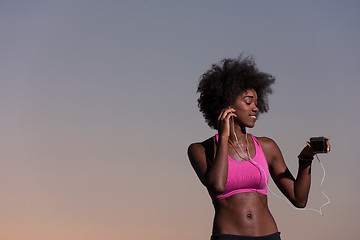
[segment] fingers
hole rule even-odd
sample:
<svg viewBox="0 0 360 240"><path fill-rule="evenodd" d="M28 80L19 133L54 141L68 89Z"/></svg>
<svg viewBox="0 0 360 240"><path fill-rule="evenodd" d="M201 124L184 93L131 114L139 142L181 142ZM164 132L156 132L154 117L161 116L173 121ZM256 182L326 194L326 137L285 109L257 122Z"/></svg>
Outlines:
<svg viewBox="0 0 360 240"><path fill-rule="evenodd" d="M330 138L328 136L326 139L327 148L327 152L330 152L331 148L331 146L329 142ZM306 145L311 149L310 141L309 143L307 140Z"/></svg>
<svg viewBox="0 0 360 240"><path fill-rule="evenodd" d="M232 112L230 112L227 114L225 119L228 120L231 118L229 117L237 117L235 113L231 111Z"/></svg>
<svg viewBox="0 0 360 240"><path fill-rule="evenodd" d="M236 109L228 107L230 108L223 109L220 114L218 118L218 127L219 135L223 135L228 137L230 134L230 122L229 120L231 116L236 117L236 115L234 112L235 110Z"/></svg>
<svg viewBox="0 0 360 240"><path fill-rule="evenodd" d="M331 148L331 146L329 142L330 138L329 137L325 139L328 141L326 141L327 145L327 152L330 152Z"/></svg>
<svg viewBox="0 0 360 240"><path fill-rule="evenodd" d="M231 108L226 108L228 109L223 109L220 114L218 118L218 120L222 120L226 118L227 115L233 111L235 110Z"/></svg>
<svg viewBox="0 0 360 240"><path fill-rule="evenodd" d="M225 120L225 119L227 120L232 116L236 117L235 110L234 108L228 107L230 108L223 109L220 114L218 118L219 122L221 120Z"/></svg>

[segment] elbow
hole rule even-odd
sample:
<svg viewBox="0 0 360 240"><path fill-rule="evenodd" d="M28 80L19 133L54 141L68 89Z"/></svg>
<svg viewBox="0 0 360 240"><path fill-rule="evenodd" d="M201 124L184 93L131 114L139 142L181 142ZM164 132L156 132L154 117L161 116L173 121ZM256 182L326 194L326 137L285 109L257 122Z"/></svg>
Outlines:
<svg viewBox="0 0 360 240"><path fill-rule="evenodd" d="M293 202L293 205L297 208L305 208L307 204L307 200L303 201L297 201Z"/></svg>
<svg viewBox="0 0 360 240"><path fill-rule="evenodd" d="M295 204L293 205L297 208L300 208L301 209L306 207L306 204L296 204L295 206Z"/></svg>
<svg viewBox="0 0 360 240"><path fill-rule="evenodd" d="M213 193L217 195L222 194L224 193L225 189L225 184L217 183L209 183L208 185L208 189Z"/></svg>
<svg viewBox="0 0 360 240"><path fill-rule="evenodd" d="M225 188L227 180L227 173L226 175L220 174L213 174L209 173L206 177L207 188L213 193L217 195L222 194L225 192Z"/></svg>

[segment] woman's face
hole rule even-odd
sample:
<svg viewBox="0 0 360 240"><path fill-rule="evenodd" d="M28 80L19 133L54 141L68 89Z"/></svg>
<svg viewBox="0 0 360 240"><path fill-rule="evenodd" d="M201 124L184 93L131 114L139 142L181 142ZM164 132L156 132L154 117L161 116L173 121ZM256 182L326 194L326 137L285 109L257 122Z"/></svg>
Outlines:
<svg viewBox="0 0 360 240"><path fill-rule="evenodd" d="M249 128L253 128L257 119L257 114L259 110L257 106L257 95L254 89L248 89L238 96L235 101L233 107L236 110L235 113L238 116L235 118L237 123L241 126L247 127Z"/></svg>

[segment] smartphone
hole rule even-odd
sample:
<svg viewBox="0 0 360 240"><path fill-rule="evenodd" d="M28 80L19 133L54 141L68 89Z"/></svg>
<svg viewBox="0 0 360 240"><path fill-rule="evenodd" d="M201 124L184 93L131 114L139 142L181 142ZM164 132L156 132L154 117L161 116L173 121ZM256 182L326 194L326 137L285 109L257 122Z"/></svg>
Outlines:
<svg viewBox="0 0 360 240"><path fill-rule="evenodd" d="M310 139L310 143L312 152L317 153L327 153L327 139L324 137L311 137Z"/></svg>

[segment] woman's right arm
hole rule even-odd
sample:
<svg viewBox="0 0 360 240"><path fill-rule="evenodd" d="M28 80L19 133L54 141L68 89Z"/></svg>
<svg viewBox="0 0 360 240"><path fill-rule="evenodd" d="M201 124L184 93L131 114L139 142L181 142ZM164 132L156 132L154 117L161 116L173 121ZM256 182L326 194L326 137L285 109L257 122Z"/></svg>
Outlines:
<svg viewBox="0 0 360 240"><path fill-rule="evenodd" d="M220 194L224 192L225 187L228 173L228 141L230 133L230 116L237 116L233 113L236 109L229 108L223 110L219 116L218 121L218 126L219 136L218 143L216 147L216 151L215 156L209 156L207 148L214 148L213 141L208 140L202 143L194 143L190 145L188 149L188 153L189 159L193 167L201 182L212 192L216 194Z"/></svg>

